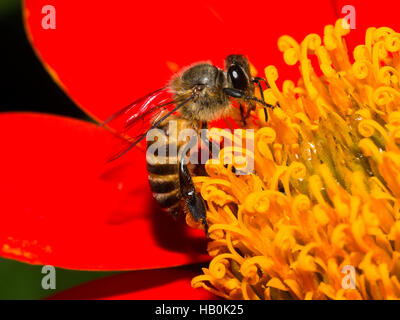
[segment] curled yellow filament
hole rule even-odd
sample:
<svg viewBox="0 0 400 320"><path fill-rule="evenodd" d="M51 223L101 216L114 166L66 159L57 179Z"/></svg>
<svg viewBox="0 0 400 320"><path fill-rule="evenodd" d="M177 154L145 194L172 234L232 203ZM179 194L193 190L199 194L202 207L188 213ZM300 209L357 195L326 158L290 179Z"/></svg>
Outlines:
<svg viewBox="0 0 400 320"><path fill-rule="evenodd" d="M399 81L400 59L400 34L389 28L368 28L365 35L365 43L356 46L351 60L344 38L350 31L340 18L335 24L326 26L322 37L312 33L299 42L286 34L278 40L278 46L287 64L300 69L301 77L298 82L283 80L282 90L277 87L278 71L274 66L265 67L265 74L271 88L264 91L268 103L278 106L268 112L269 118L265 123L263 107L258 106L254 113L254 122L247 127L254 129L253 150L244 144L228 146L222 149L217 162L208 161L205 166L207 175L193 178L196 189L206 202L210 241L207 249L212 259L208 268L203 268L203 273L192 280L193 287L207 290L226 299L400 299L400 90ZM344 266L354 267L355 289L343 288ZM236 137L229 131L216 129L209 135L217 142L234 141ZM233 169L245 160L254 162L254 171L241 176ZM315 70L311 64L312 54L317 57L320 70ZM201 228L200 224L187 217L189 226ZM226 167L223 162L230 160Z"/></svg>

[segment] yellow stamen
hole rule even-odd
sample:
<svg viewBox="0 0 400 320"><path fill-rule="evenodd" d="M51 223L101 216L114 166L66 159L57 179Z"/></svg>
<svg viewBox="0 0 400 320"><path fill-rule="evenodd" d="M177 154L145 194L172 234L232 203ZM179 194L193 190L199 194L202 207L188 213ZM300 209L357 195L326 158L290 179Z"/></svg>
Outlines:
<svg viewBox="0 0 400 320"><path fill-rule="evenodd" d="M286 79L281 90L277 87L278 71L273 65L265 68L265 75L271 87L264 92L267 103L281 106L269 111L269 121L265 123L263 106L258 106L254 114L260 118L250 127L255 129L254 150L247 150L245 146L235 146L221 150L219 162L209 161L206 165L207 176L193 178L195 184L208 206L207 219L211 239L208 245L208 252L213 258L208 268L203 269L203 274L193 279L192 286L205 289L226 299L400 299L400 35L389 28L370 28L366 31L365 42L354 49L352 64L343 38L349 31L339 19L336 23L325 27L323 38L312 33L299 43L287 34L279 39L278 46L287 64L300 68L301 78L297 84ZM246 158L254 161L254 173L247 175L237 175L231 170ZM215 129L211 134L214 141L235 140L231 132ZM344 285L347 274L342 271L349 266L353 268L351 288ZM312 55L317 56L320 71L316 72L311 63ZM194 227L201 226L188 217L188 224ZM231 164L225 167L222 160L230 160Z"/></svg>

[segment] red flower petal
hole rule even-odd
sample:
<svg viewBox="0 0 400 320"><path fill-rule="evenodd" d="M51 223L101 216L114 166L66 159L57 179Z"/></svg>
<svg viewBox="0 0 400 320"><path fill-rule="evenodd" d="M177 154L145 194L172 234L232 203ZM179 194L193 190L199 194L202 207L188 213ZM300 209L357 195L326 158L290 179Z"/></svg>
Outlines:
<svg viewBox="0 0 400 320"><path fill-rule="evenodd" d="M148 186L146 166L144 153L135 148L119 159L111 163L105 163L116 140L110 133L89 123L58 116L17 113L2 113L0 117L0 148L3 152L0 161L0 255L29 263L53 265L66 268L79 269L124 270L173 266L206 260L204 233L187 228L161 213L152 197Z"/></svg>
<svg viewBox="0 0 400 320"><path fill-rule="evenodd" d="M56 30L42 28L42 19L47 15L42 13L42 7L50 3L46 0L25 0L26 28L31 41L38 54L47 67L68 93L77 103L99 119L103 120L135 99L165 85L176 69L200 61L208 60L221 67L223 61L228 54L237 53L247 54L262 76L264 67L270 64L278 65L281 79L288 77L290 70L291 78L296 80L298 76L283 63L282 53L277 50L277 38L284 34L289 34L300 40L310 32L322 33L324 25L335 22L336 18L331 1L283 1L235 2L228 0L180 1L176 0L155 2L126 0L112 3L102 1L60 0L50 1L56 11Z"/></svg>
<svg viewBox="0 0 400 320"><path fill-rule="evenodd" d="M134 271L104 278L81 285L54 295L48 298L54 300L79 299L101 299L160 300L182 300L217 299L217 297L203 289L193 289L190 284L192 278L199 274L200 270L181 269L175 268L173 269Z"/></svg>
<svg viewBox="0 0 400 320"><path fill-rule="evenodd" d="M346 38L347 42L349 45L349 52L352 53L355 46L365 43L365 33L368 27L389 27L398 32L400 31L400 23L398 11L398 1L394 0L386 0L378 2L373 2L371 3L364 0L352 0L351 2L342 0L336 0L336 9L340 17L347 17L353 10L345 7L346 6L350 5L354 8L355 16L355 29L352 29L350 33Z"/></svg>

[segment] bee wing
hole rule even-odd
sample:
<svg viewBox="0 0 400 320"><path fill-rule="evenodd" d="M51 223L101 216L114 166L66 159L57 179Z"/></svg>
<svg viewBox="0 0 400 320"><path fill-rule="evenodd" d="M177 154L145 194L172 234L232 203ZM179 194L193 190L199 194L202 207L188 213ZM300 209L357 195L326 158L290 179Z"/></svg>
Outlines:
<svg viewBox="0 0 400 320"><path fill-rule="evenodd" d="M176 111L187 102L193 98L193 94L189 92L178 99L173 99L172 94L169 89L165 87L151 93L137 100L113 115L102 123L101 126L106 128L121 138L122 144L116 154L111 157L110 161L114 160L121 156L132 148L145 138L148 131L153 127L155 127Z"/></svg>

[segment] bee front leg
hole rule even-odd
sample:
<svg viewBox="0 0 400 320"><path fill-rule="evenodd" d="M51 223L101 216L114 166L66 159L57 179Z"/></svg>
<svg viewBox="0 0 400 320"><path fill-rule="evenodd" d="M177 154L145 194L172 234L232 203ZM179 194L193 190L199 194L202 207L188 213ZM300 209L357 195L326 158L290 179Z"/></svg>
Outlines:
<svg viewBox="0 0 400 320"><path fill-rule="evenodd" d="M179 179L180 183L180 188L182 196L189 211L193 218L197 221L201 221L204 227L205 232L208 237L208 225L206 219L206 206L202 198L196 191L190 174L187 165L184 160L186 158L183 156L180 161Z"/></svg>
<svg viewBox="0 0 400 320"><path fill-rule="evenodd" d="M267 87L267 88L271 88L270 87L268 83L265 79L258 77L257 77L253 79L253 82L256 83L259 89L262 100L265 103L264 95L262 87L260 81L264 81ZM267 109L264 107L265 122L269 121L268 120L268 116Z"/></svg>
<svg viewBox="0 0 400 320"><path fill-rule="evenodd" d="M206 130L206 132L202 132L200 133L200 137L203 142L208 149L209 151L209 153L213 159L218 159L218 157L220 150L220 145L208 139L207 134L208 126L207 122L203 122L201 128L202 130Z"/></svg>

